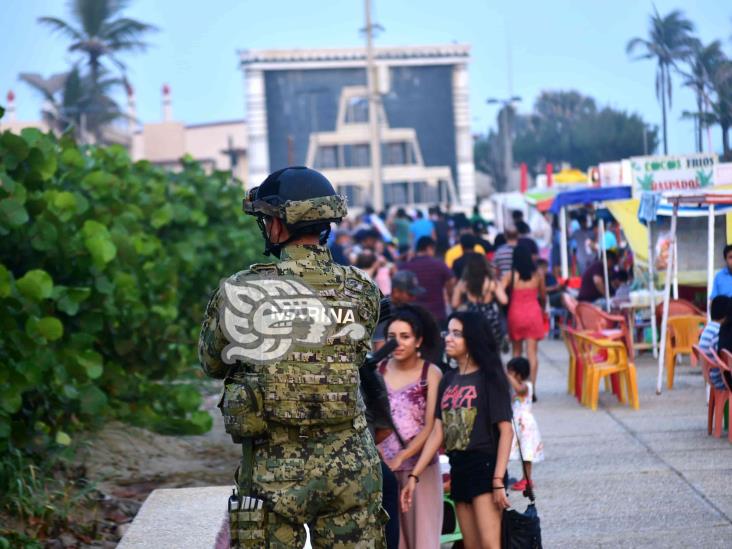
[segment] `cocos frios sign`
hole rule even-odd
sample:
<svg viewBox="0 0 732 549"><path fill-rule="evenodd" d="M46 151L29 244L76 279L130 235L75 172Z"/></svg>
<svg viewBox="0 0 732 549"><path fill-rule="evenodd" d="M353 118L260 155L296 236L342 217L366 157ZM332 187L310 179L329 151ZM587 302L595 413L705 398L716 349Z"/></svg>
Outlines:
<svg viewBox="0 0 732 549"><path fill-rule="evenodd" d="M711 154L697 154L682 156L656 156L636 157L630 158L633 189L634 195L643 191L671 192L678 191L685 191L703 188L714 185L714 168L718 161L717 155Z"/></svg>

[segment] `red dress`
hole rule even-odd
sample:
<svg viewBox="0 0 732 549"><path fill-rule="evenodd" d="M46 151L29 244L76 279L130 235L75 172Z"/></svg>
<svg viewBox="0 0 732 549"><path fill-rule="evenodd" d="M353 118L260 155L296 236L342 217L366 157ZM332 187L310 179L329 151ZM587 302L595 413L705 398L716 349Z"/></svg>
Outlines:
<svg viewBox="0 0 732 549"><path fill-rule="evenodd" d="M541 340L545 334L542 310L539 304L538 297L538 289L534 288L513 288L511 291L508 315L508 328L509 338L513 341L528 339Z"/></svg>

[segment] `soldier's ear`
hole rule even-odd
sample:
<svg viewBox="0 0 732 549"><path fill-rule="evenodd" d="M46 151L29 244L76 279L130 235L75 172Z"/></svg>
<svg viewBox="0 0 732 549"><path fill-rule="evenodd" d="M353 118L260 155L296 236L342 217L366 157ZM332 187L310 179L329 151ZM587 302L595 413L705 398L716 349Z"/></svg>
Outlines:
<svg viewBox="0 0 732 549"><path fill-rule="evenodd" d="M288 240L291 236L289 231L287 227L284 223L280 218L275 218L275 220L278 225L279 234L278 242L284 242Z"/></svg>
<svg viewBox="0 0 732 549"><path fill-rule="evenodd" d="M277 244L283 242L289 238L289 232L284 224L281 219L272 216L269 236L270 240L273 244Z"/></svg>

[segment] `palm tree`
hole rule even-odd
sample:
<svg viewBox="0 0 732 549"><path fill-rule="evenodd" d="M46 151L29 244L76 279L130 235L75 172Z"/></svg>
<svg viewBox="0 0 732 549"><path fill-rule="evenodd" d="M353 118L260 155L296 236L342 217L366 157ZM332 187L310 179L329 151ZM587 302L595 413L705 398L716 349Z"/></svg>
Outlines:
<svg viewBox="0 0 732 549"><path fill-rule="evenodd" d="M711 103L711 112L706 115L705 122L708 125L719 125L722 132L723 158L728 161L732 160L732 153L730 149L729 131L732 126L732 60L725 59L717 67L712 77L713 88L716 95L716 100Z"/></svg>
<svg viewBox="0 0 732 549"><path fill-rule="evenodd" d="M129 0L70 0L72 23L53 17L40 17L39 22L62 34L71 40L68 51L85 55L89 69L88 107L91 112L100 113L109 112L109 96L105 93L109 90L110 81L103 81L105 70L102 60L106 56L124 73L125 66L118 56L124 52L145 50L148 44L142 39L147 33L157 30L155 26L122 16L122 12L129 6ZM101 115L90 117L89 128L98 139L101 135L101 128L98 124L108 117ZM123 80L113 80L119 83Z"/></svg>
<svg viewBox="0 0 732 549"><path fill-rule="evenodd" d="M71 131L80 139L86 140L86 128L101 128L124 115L111 97L112 90L122 84L122 79L107 77L101 79L97 85L98 93L93 99L89 93L91 86L89 76L83 77L78 66L74 65L68 73L55 74L47 79L36 73L22 73L18 77L43 96L45 102L42 112L44 120L49 128L60 133Z"/></svg>
<svg viewBox="0 0 732 549"><path fill-rule="evenodd" d="M688 60L689 72L681 72L685 78L683 85L692 89L696 95L697 107L697 112L692 114L685 113L685 117L693 117L697 123L697 152L703 152L702 139L703 123L714 85L713 78L719 67L724 61L726 57L722 50L721 41L717 40L706 46L699 41L694 41L692 48L692 55Z"/></svg>
<svg viewBox="0 0 732 549"><path fill-rule="evenodd" d="M691 35L694 31L694 25L685 17L681 11L675 10L665 16L661 16L654 6L654 13L650 18L649 38L645 39L637 37L630 40L626 47L626 53L631 54L640 48L642 52L633 59L656 59L657 65L655 87L657 98L661 100L663 133L664 154L668 154L667 137L667 114L666 99L670 109L672 100L672 92L671 69L676 69L676 62L689 56L693 43L693 39Z"/></svg>

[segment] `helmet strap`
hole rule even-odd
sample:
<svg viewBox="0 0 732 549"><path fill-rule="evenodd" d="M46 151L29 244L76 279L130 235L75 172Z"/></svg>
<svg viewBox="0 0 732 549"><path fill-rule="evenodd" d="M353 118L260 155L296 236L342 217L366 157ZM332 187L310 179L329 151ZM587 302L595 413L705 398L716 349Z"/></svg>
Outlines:
<svg viewBox="0 0 732 549"><path fill-rule="evenodd" d="M259 227L265 242L264 256L268 256L272 255L279 259L281 256L282 249L289 243L296 238L297 234L291 234L285 241L278 243L273 243L271 239L271 225L269 231L267 231L265 222L261 216L257 218Z"/></svg>
<svg viewBox="0 0 732 549"><path fill-rule="evenodd" d="M284 241L276 244L271 241L271 229L267 231L263 216L257 216L257 222L265 243L264 255L268 256L273 255L279 259L283 248L299 236L296 231L292 232L288 238ZM319 245L326 245L331 232L331 226L329 223L327 229L321 232L319 239Z"/></svg>
<svg viewBox="0 0 732 549"><path fill-rule="evenodd" d="M331 233L331 224L329 223L327 229L322 232L321 232L319 240L320 245L322 246L326 245L328 240Z"/></svg>

